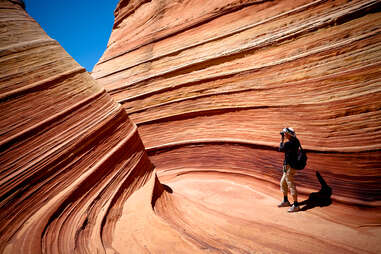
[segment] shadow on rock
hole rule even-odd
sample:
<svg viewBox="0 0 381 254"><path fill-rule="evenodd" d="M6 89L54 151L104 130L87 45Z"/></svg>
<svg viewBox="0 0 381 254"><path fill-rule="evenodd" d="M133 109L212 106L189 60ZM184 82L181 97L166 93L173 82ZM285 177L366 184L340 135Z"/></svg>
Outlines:
<svg viewBox="0 0 381 254"><path fill-rule="evenodd" d="M318 171L316 171L316 175L321 185L321 189L317 192L314 192L310 194L308 199L301 202L300 205L304 207L301 207L301 211L305 211L313 208L318 206L321 207L328 206L332 203L331 198L332 192L332 188L327 185L327 184Z"/></svg>
<svg viewBox="0 0 381 254"><path fill-rule="evenodd" d="M154 209L156 202L160 196L162 196L164 192L170 193L174 193L173 192L172 188L165 184L160 183L159 179L158 178L156 174L155 177L155 182L154 191L153 189L151 204Z"/></svg>
<svg viewBox="0 0 381 254"><path fill-rule="evenodd" d="M163 184L162 185L165 191L170 192L168 193L173 193L173 192L172 188L167 185Z"/></svg>

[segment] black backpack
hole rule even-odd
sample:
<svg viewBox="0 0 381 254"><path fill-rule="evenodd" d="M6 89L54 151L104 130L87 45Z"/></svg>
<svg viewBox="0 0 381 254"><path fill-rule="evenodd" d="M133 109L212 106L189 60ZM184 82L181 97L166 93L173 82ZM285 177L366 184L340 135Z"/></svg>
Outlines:
<svg viewBox="0 0 381 254"><path fill-rule="evenodd" d="M299 148L297 154L297 160L294 168L297 170L301 170L304 169L307 163L307 157L306 153L303 149L300 143L299 144Z"/></svg>

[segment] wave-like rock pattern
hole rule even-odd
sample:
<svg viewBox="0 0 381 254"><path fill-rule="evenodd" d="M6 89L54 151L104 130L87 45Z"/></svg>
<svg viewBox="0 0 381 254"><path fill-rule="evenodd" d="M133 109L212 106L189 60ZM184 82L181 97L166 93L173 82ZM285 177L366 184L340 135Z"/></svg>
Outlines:
<svg viewBox="0 0 381 254"><path fill-rule="evenodd" d="M351 198L353 202L362 201L379 203L381 196L378 188L381 140L380 121L381 117L380 68L381 58L379 1L239 1L212 1L207 6L195 1L131 1L122 1L116 11L116 22L106 51L92 74L127 111L139 128L144 144L152 154L175 151L178 147L195 145L206 146L217 143L230 145L235 144L252 149L259 147L273 149L279 145L279 131L285 126L291 126L295 128L304 146L311 154L310 168L322 170L333 177L350 176L353 184L336 193L336 197ZM346 166L348 161L354 161L350 167Z"/></svg>
<svg viewBox="0 0 381 254"><path fill-rule="evenodd" d="M379 253L381 232L380 193L380 109L379 60L380 27L379 1L211 1L207 4L200 0L171 1L167 0L140 0L122 1L117 5L115 24L108 48L92 74L98 83L81 67L24 12L22 0L0 0L0 7L0 166L0 253L285 253ZM308 168L299 174L297 181L302 201L311 192L321 188L315 177L315 170L319 171L333 191L333 205L308 203L304 212L290 214L275 207L279 199L279 186L281 155L275 151L279 141L278 131L286 125L294 126L309 154Z"/></svg>
<svg viewBox="0 0 381 254"><path fill-rule="evenodd" d="M114 249L113 242L115 225L123 213L125 201L137 190L154 180L156 193L163 189L156 179L156 173L148 157L137 131L136 125L131 121L123 108L80 66L74 61L56 41L47 36L37 23L24 11L22 1L0 1L0 113L0 253L124 253L119 249Z"/></svg>
<svg viewBox="0 0 381 254"><path fill-rule="evenodd" d="M158 169L159 179L173 189L172 195L167 192L156 201L155 212L178 233L186 244L185 249L172 238L172 232L132 230L139 247L135 250L161 252L166 245L176 252L194 252L194 245L199 251L228 253L277 252L316 253L324 252L377 253L381 248L376 239L380 237L381 123L381 28L380 1L372 0L303 1L217 0L213 1L193 0L174 1L166 0L121 0L115 11L115 24L106 50L91 74L126 110L131 118L138 126L139 132L153 162ZM274 208L280 198L279 184L282 155L276 151L280 141L279 131L286 126L294 127L309 156L307 168L296 176L298 191L303 195L321 189L314 171L319 171L333 192L334 204L323 209L315 208L292 217ZM155 232L160 232L155 241L151 241Z"/></svg>

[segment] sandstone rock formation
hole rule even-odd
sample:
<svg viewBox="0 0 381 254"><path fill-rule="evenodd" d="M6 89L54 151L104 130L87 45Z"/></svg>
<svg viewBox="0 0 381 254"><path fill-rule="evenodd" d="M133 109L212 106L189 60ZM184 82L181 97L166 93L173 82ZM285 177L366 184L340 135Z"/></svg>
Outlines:
<svg viewBox="0 0 381 254"><path fill-rule="evenodd" d="M137 125L144 144L158 170L159 179L173 188L173 194L158 205L154 210L184 238L202 250L228 253L258 251L269 253L274 250L307 253L316 253L323 248L328 252L338 252L337 248L344 248L344 252L380 252L380 244L374 240L381 236L380 228L374 226L380 224L381 176L381 92L380 88L381 38L380 1L367 0L347 1L292 1L218 0L212 1L190 0L179 1L161 0L120 1L115 11L115 23L106 51L91 74L126 110L131 118ZM333 192L334 204L323 209L311 209L296 219L272 208L279 200L278 182L281 176L280 169L282 154L275 152L280 140L279 131L286 126L293 126L304 147L309 153L308 167L296 177L299 191L307 195L321 187L314 173L319 171ZM155 245L143 240L149 233L144 232L140 244L151 250L157 250ZM343 229L349 225L363 229L363 235L353 228ZM298 236L290 237L291 232L297 232ZM353 207L362 206L361 212Z"/></svg>
<svg viewBox="0 0 381 254"><path fill-rule="evenodd" d="M380 110L381 106L380 65L381 21L379 1L280 1L122 0L116 8L114 28L106 52L91 74L97 82L81 67L24 12L22 1L0 0L0 126L0 253L297 253L381 253L380 171L381 167ZM281 153L275 152L279 142L279 130L286 126L294 127L309 155L308 166L296 178L304 211L292 214L278 208ZM324 178L321 185L314 174L317 170ZM332 197L326 184L332 189Z"/></svg>
<svg viewBox="0 0 381 254"><path fill-rule="evenodd" d="M0 253L90 253L113 252L112 243L114 224L121 216L125 202L137 189L153 181L156 192L161 190L159 183L155 180L156 174L143 146L135 125L128 117L124 109L110 97L102 86L98 85L88 73L74 61L56 41L47 36L37 23L22 10L22 1L0 1L0 81L0 198Z"/></svg>

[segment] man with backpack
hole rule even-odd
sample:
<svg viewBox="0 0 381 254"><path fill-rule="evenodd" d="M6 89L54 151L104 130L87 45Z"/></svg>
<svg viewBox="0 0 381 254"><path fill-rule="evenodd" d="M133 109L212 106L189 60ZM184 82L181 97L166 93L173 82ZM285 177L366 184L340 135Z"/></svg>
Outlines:
<svg viewBox="0 0 381 254"><path fill-rule="evenodd" d="M283 194L284 198L282 202L277 207L287 207L291 206L288 210L288 212L296 212L300 210L299 205L297 199L297 193L294 181L295 170L304 168L306 162L301 162L305 164L301 166L299 162L302 156L298 155L298 151L300 146L300 142L296 137L295 131L291 128L288 127L283 129L280 133L282 137L279 149L280 152L284 152L285 154L283 165L283 175L280 182L280 188ZM288 199L288 191L290 190L294 203L291 205ZM301 160L306 160L306 157L304 153L304 158ZM286 137L287 141L283 142Z"/></svg>

